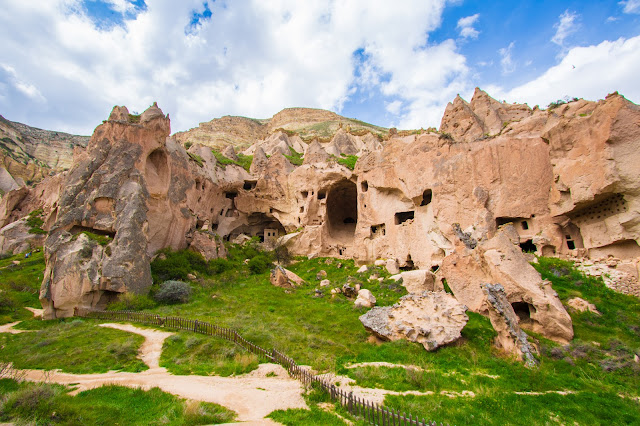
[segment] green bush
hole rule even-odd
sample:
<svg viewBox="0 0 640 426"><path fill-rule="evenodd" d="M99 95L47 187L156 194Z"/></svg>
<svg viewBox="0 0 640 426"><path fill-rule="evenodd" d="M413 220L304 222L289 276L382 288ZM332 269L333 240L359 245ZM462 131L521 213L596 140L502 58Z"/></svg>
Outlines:
<svg viewBox="0 0 640 426"><path fill-rule="evenodd" d="M343 154L343 158L337 159L337 163L342 165L350 169L350 170L354 170L356 163L358 159L358 156L354 155L349 155L347 156Z"/></svg>
<svg viewBox="0 0 640 426"><path fill-rule="evenodd" d="M228 260L223 258L217 258L209 261L209 269L212 274L219 274L226 271L231 269L233 267L232 266Z"/></svg>
<svg viewBox="0 0 640 426"><path fill-rule="evenodd" d="M271 258L265 253L261 253L254 257L249 260L248 265L249 270L253 274L261 274L268 271L272 264Z"/></svg>
<svg viewBox="0 0 640 426"><path fill-rule="evenodd" d="M188 250L173 251L169 249L166 249L161 251L154 261L151 264L151 271L154 282L161 282L169 280L188 280L187 275L191 273L204 274L211 274L209 265L201 254Z"/></svg>
<svg viewBox="0 0 640 426"><path fill-rule="evenodd" d="M30 228L28 232L32 234L46 234L46 230L45 232L41 227L45 224L41 216L43 212L42 209L38 209L31 212L28 216L26 223Z"/></svg>
<svg viewBox="0 0 640 426"><path fill-rule="evenodd" d="M132 293L123 293L119 295L117 300L113 302L108 305L107 310L122 311L120 310L132 311L136 311L153 308L157 304L147 295L140 295Z"/></svg>
<svg viewBox="0 0 640 426"><path fill-rule="evenodd" d="M154 297L157 302L164 304L171 304L186 303L190 300L192 292L191 288L189 284L181 281L170 280L162 283L159 289L155 294Z"/></svg>

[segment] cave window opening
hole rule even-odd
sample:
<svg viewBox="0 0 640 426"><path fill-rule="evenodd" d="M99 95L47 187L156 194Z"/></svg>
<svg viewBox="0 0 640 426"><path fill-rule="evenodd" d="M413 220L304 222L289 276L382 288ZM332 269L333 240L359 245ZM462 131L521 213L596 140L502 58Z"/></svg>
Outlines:
<svg viewBox="0 0 640 426"><path fill-rule="evenodd" d="M238 194L237 192L225 192L225 197L232 200L236 198Z"/></svg>
<svg viewBox="0 0 640 426"><path fill-rule="evenodd" d="M319 191L317 197L318 200L321 200L326 198L326 191Z"/></svg>
<svg viewBox="0 0 640 426"><path fill-rule="evenodd" d="M423 192L423 194L422 201L420 205L422 206L426 206L430 204L432 200L432 190L428 189Z"/></svg>
<svg viewBox="0 0 640 426"><path fill-rule="evenodd" d="M222 216L224 215L224 209L221 210L219 215Z"/></svg>
<svg viewBox="0 0 640 426"><path fill-rule="evenodd" d="M257 182L255 181L244 181L243 189L248 191L252 190L256 188Z"/></svg>
<svg viewBox="0 0 640 426"><path fill-rule="evenodd" d="M529 239L525 241L520 243L519 245L523 252L528 253L535 253L537 249L537 247L533 244L532 239Z"/></svg>
<svg viewBox="0 0 640 426"><path fill-rule="evenodd" d="M511 304L514 311L519 320L519 323L527 323L531 322L531 315L535 313L536 311L534 306L525 302L515 302Z"/></svg>
<svg viewBox="0 0 640 426"><path fill-rule="evenodd" d="M93 234L110 237L111 238L115 238L116 233L114 231L102 230L83 226L79 225L76 225L71 228L69 232L73 235L79 234L83 232L89 232Z"/></svg>
<svg viewBox="0 0 640 426"><path fill-rule="evenodd" d="M358 215L358 192L356 183L346 180L337 183L326 191L319 191L317 197L326 196L326 215L329 234L340 241L345 242L352 239L355 233Z"/></svg>
<svg viewBox="0 0 640 426"><path fill-rule="evenodd" d="M567 248L571 250L574 250L576 247L575 243L571 237L572 236L568 234L564 236L566 237Z"/></svg>
<svg viewBox="0 0 640 426"><path fill-rule="evenodd" d="M437 265L432 265L430 269L431 271L431 272L435 273L439 270L439 266Z"/></svg>
<svg viewBox="0 0 640 426"><path fill-rule="evenodd" d="M406 212L399 212L395 214L395 225L399 225L408 221L414 219L414 212L412 211L408 211Z"/></svg>
<svg viewBox="0 0 640 426"><path fill-rule="evenodd" d="M306 199L308 196L308 191L302 191L301 194L302 198Z"/></svg>
<svg viewBox="0 0 640 426"><path fill-rule="evenodd" d="M385 224L381 224L377 225L371 226L371 233L372 237L376 237L383 236L386 234Z"/></svg>
<svg viewBox="0 0 640 426"><path fill-rule="evenodd" d="M304 206L301 206L300 209L300 213L304 213Z"/></svg>
<svg viewBox="0 0 640 426"><path fill-rule="evenodd" d="M523 230L527 230L529 229L529 225L527 221L525 220L526 221L522 221L521 224Z"/></svg>
<svg viewBox="0 0 640 426"><path fill-rule="evenodd" d="M218 227L218 224L214 223L212 224L211 225L211 230L213 231L217 231Z"/></svg>
<svg viewBox="0 0 640 426"><path fill-rule="evenodd" d="M362 183L361 181L361 188L362 192L367 192L368 190L368 183L367 181L363 181Z"/></svg>
<svg viewBox="0 0 640 426"><path fill-rule="evenodd" d="M416 268L410 254L408 254L404 265L399 268L400 270L405 271L415 270Z"/></svg>

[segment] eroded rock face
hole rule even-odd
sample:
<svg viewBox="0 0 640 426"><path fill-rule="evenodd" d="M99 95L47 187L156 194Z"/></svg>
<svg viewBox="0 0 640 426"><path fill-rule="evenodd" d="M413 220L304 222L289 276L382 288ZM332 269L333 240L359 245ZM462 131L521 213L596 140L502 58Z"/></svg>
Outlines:
<svg viewBox="0 0 640 426"><path fill-rule="evenodd" d="M458 300L468 306L472 311L486 314L490 306L487 302L483 288L483 284L491 281L500 283L510 303L517 307L520 314L518 318L524 327L541 334L550 339L566 343L574 337L571 319L548 281L543 281L540 275L526 260L517 244L517 234L512 225L504 225L494 237L483 242L473 250L463 247L445 258L438 276L446 277L447 283Z"/></svg>
<svg viewBox="0 0 640 426"><path fill-rule="evenodd" d="M496 342L499 347L510 353L516 354L528 367L533 367L538 364L531 346L528 341L527 335L520 329L518 318L511 304L503 287L498 284L484 284L482 288L487 298L489 309L489 317L493 327L498 334Z"/></svg>
<svg viewBox="0 0 640 426"><path fill-rule="evenodd" d="M393 340L404 339L422 344L426 350L430 351L457 340L461 336L460 332L467 323L466 307L449 294L442 292L425 292L421 294L410 294L403 297L394 305L390 307L376 307L360 317L361 322L367 330L384 340Z"/></svg>
<svg viewBox="0 0 640 426"><path fill-rule="evenodd" d="M300 285L304 282L301 278L294 273L286 269L281 266L277 265L272 271L271 269L270 280L271 284L278 287L287 288L293 288Z"/></svg>
<svg viewBox="0 0 640 426"><path fill-rule="evenodd" d="M123 292L146 293L151 285L149 256L162 247L186 248L186 233L196 221L186 208L187 192L195 184L184 150L167 140L170 130L169 121L155 104L141 115L139 124L130 122L128 111L123 107L115 107L109 121L97 127L85 152L78 155L64 180L58 203L55 221L51 226L45 245L46 269L40 295L45 319L69 316L79 309L100 308Z"/></svg>

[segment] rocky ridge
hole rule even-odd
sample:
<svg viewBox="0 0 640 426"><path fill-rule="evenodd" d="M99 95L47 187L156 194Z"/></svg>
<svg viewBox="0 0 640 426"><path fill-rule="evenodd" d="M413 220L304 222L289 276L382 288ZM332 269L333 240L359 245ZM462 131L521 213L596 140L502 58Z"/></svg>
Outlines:
<svg viewBox="0 0 640 426"><path fill-rule="evenodd" d="M616 93L598 102L580 100L546 110L497 102L478 89L470 103L458 97L446 108L440 132L388 132L384 139L370 133L357 134L343 124L326 140L316 136L310 141L287 130L293 115L309 111L293 109L270 121L254 121L253 130L241 133L251 144L243 153L252 157L251 167L243 167L231 143L224 145L224 162L205 145L194 142L185 150L179 136L170 137L168 118L154 105L133 123L124 107L115 107L108 121L97 128L85 153L77 156L71 170L38 190L10 191L0 207L0 217L6 225L25 216L29 208L41 208L45 217L47 270L41 297L49 317L68 316L76 309L89 309L102 305L122 291L143 292L148 285L148 260L159 248L191 248L209 256L224 255L220 241L239 241L253 235L263 240L266 247L285 246L295 255L351 258L362 264L381 262L396 273L403 269L410 291L443 290L445 281L458 301L474 312L491 315L493 305L482 285L499 282L518 326L563 343L574 337L570 318L554 291L529 264L524 251L541 255L595 259L614 257L626 268L638 270L640 230L639 174L640 108ZM294 122L303 126L332 117L332 113L312 111ZM137 265L124 261L130 251L146 254ZM93 244L91 233L108 237L107 245ZM347 158L358 159L354 166L340 160ZM234 130L214 121L222 132ZM135 283L127 283L127 275L139 277ZM503 328L504 339L512 328ZM198 238L203 231L210 237Z"/></svg>

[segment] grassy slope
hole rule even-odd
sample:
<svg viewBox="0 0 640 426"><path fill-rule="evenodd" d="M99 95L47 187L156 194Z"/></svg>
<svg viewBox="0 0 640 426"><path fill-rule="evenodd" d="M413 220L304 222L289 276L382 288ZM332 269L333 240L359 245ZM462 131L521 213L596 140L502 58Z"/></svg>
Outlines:
<svg viewBox="0 0 640 426"><path fill-rule="evenodd" d="M141 336L114 329L96 327L96 322L77 319L70 321L57 321L45 322L46 326L43 330L14 335L0 334L0 361L12 362L15 368L46 369L59 369L72 373L102 373L112 370L136 372L146 370L147 366L137 358L138 349L145 339Z"/></svg>
<svg viewBox="0 0 640 426"><path fill-rule="evenodd" d="M462 339L453 345L429 354L421 346L404 342L392 342L376 345L367 342L368 335L357 319L363 312L342 296L329 298L329 288L323 288L324 297L316 297L315 289L319 287L318 272L325 269L333 287L358 282L372 291L382 306L394 303L405 292L389 280L380 283L366 280L371 273L357 274L353 262L330 259L305 259L289 267L308 282L294 291L273 287L268 282L268 272L252 274L243 261L260 255L254 249L231 249L231 260L205 263L190 259L186 268L175 268L170 255L164 272L195 270L200 278L192 284L194 295L192 302L183 305L157 306L149 310L165 315L180 315L235 328L250 340L266 348L277 347L301 364L309 364L319 370L349 375L361 385L396 390L435 391L433 396L387 396L385 403L394 408L452 424L540 424L560 422L631 424L640 422L640 405L631 397L638 397L638 364L633 362L633 354L640 352L640 300L609 291L599 280L585 277L560 260L541 258L537 267L544 277L551 280L561 299L579 296L595 304L603 315L572 313L576 338L571 345L562 347L537 336L533 339L540 350L541 367L529 370L492 347L493 331L488 320L472 313ZM216 339L182 333L166 344L163 360L167 367L183 374L236 374L256 366L251 362L238 362L236 349ZM320 424L328 419L311 399L312 412L275 412L274 416L286 424ZM343 368L348 362L383 361L417 365L429 371L410 372L397 368ZM477 397L451 399L438 392L472 390ZM37 322L29 321L24 328L41 328ZM540 395L516 395L515 391L544 393ZM47 331L70 326L52 324ZM572 391L568 396L547 391ZM65 364L58 355L55 368ZM102 348L96 347L87 352L98 353ZM24 345L38 349L33 342ZM177 254L176 261L186 261ZM494 379L485 374L500 376Z"/></svg>
<svg viewBox="0 0 640 426"><path fill-rule="evenodd" d="M155 388L147 391L112 385L82 392L75 396L70 396L66 393L72 388L57 385L45 384L21 383L7 379L0 379L0 421L26 421L38 424L61 424L108 425L146 425L150 424L181 425L216 424L231 422L236 414L217 404L196 402L188 402Z"/></svg>
<svg viewBox="0 0 640 426"><path fill-rule="evenodd" d="M381 286L375 281L366 281L370 273L358 275L352 262L329 259L305 259L291 266L308 283L294 290L277 289L268 284L268 274L251 275L240 261L221 274L206 275L193 285L196 290L195 300L189 304L156 308L155 312L193 317L236 328L247 338L267 348L274 346L282 350L301 364L309 364L321 371L332 371L352 377L359 385L400 391L413 390L436 392L431 396L388 396L385 402L389 406L425 417L454 424L505 424L539 424L548 422L613 423L640 422L640 406L629 397L638 397L638 365L633 362L633 354L640 351L640 342L638 338L640 305L637 299L615 293L605 288L601 281L585 277L557 259L542 259L537 266L545 278L551 279L561 298L578 295L596 304L603 313L602 318L591 314L572 314L577 338L570 346L562 347L539 336L532 337L540 351L540 367L530 370L494 348L491 343L495 334L486 318L472 313L462 339L455 344L432 353L426 352L421 346L405 342L388 342L378 346L367 342L367 335L357 317L364 313L342 296L331 299L326 288L324 297L315 297L316 273L325 269L333 286L343 284L350 276L371 290L383 305L392 303L403 295L388 280ZM383 361L416 365L428 371L409 371L399 368L343 368L348 362ZM276 415L292 418L286 424L302 424L326 417L322 412L292 413ZM476 398L449 398L440 391L474 391ZM505 407L509 420L498 414L499 407ZM514 392L539 392L543 395L519 395ZM556 271L558 264L567 269L565 275ZM560 395L555 391L570 391L574 394Z"/></svg>
<svg viewBox="0 0 640 426"><path fill-rule="evenodd" d="M0 260L0 324L26 319L32 317L32 313L22 308L26 306L37 308L42 308L38 299L45 265L42 251L38 252L33 252L30 258L25 259L24 254L20 254ZM14 260L20 262L17 266L13 264Z"/></svg>

